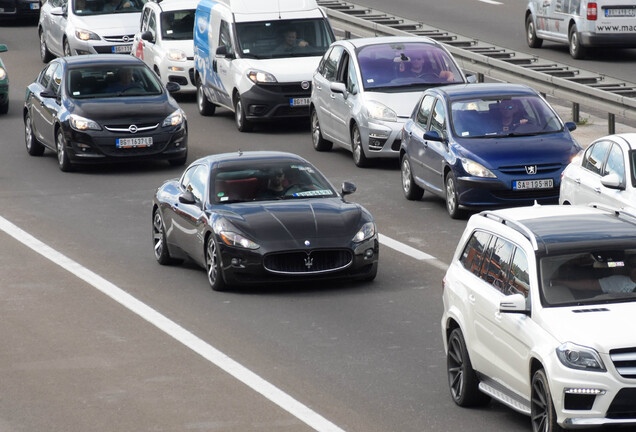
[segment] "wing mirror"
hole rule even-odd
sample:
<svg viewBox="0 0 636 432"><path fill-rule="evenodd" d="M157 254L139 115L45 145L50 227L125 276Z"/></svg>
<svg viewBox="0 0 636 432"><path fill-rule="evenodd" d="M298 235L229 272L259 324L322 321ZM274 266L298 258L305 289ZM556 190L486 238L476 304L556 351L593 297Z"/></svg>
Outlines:
<svg viewBox="0 0 636 432"><path fill-rule="evenodd" d="M566 121L565 126L569 131L573 131L577 129L577 127L576 123L572 122L567 122Z"/></svg>
<svg viewBox="0 0 636 432"><path fill-rule="evenodd" d="M170 81L166 83L166 89L169 93L173 93L178 92L181 88L179 84L175 82Z"/></svg>
<svg viewBox="0 0 636 432"><path fill-rule="evenodd" d="M621 181L619 177L616 173L611 173L601 178L601 184L606 187L612 189L620 190L624 190L625 188L624 184Z"/></svg>
<svg viewBox="0 0 636 432"><path fill-rule="evenodd" d="M348 195L354 193L357 189L355 185L355 184L346 181L342 183L341 192L342 196Z"/></svg>
<svg viewBox="0 0 636 432"><path fill-rule="evenodd" d="M188 190L187 190L181 194L178 199L180 203L189 204L195 204L196 200L192 191Z"/></svg>
<svg viewBox="0 0 636 432"><path fill-rule="evenodd" d="M441 137L437 131L434 131L430 130L425 132L423 136L424 140L431 141L436 141L443 142L443 138Z"/></svg>
<svg viewBox="0 0 636 432"><path fill-rule="evenodd" d="M499 311L503 313L514 313L529 314L529 309L526 303L526 297L522 294L511 294L500 300L499 307Z"/></svg>
<svg viewBox="0 0 636 432"><path fill-rule="evenodd" d="M48 89L41 92L40 91L40 96L43 98L57 98L57 94L54 92Z"/></svg>
<svg viewBox="0 0 636 432"><path fill-rule="evenodd" d="M151 31L148 30L144 32L140 35L141 39L147 41L151 43L154 43L155 41Z"/></svg>
<svg viewBox="0 0 636 432"><path fill-rule="evenodd" d="M330 85L330 90L335 93L339 93L344 95L346 98L347 92L346 87L344 83L340 82L332 82Z"/></svg>
<svg viewBox="0 0 636 432"><path fill-rule="evenodd" d="M235 55L232 53L228 53L228 51L227 46L223 45L217 48L216 52L216 56L219 57L224 57L230 59L234 59Z"/></svg>

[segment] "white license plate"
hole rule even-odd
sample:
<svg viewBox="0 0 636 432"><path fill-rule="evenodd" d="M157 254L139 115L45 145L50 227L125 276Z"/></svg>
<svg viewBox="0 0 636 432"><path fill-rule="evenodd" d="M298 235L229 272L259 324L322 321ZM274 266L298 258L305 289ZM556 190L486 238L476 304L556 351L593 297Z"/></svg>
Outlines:
<svg viewBox="0 0 636 432"><path fill-rule="evenodd" d="M310 103L310 98L294 98L290 99L290 106L308 106Z"/></svg>
<svg viewBox="0 0 636 432"><path fill-rule="evenodd" d="M112 47L112 52L115 53L130 53L132 50L132 44L128 45L117 45Z"/></svg>
<svg viewBox="0 0 636 432"><path fill-rule="evenodd" d="M131 148L148 147L153 145L153 137L137 137L135 138L120 138L116 140L116 147L124 149L127 148Z"/></svg>
<svg viewBox="0 0 636 432"><path fill-rule="evenodd" d="M36 10L40 9L40 7L39 3L31 3L30 5L30 9L32 10Z"/></svg>
<svg viewBox="0 0 636 432"><path fill-rule="evenodd" d="M608 17L632 17L636 16L636 10L633 8L625 8L621 9L605 9L605 16Z"/></svg>
<svg viewBox="0 0 636 432"><path fill-rule="evenodd" d="M536 189L540 189L553 188L553 179L538 179L536 180L531 180L513 181L513 190L521 190Z"/></svg>

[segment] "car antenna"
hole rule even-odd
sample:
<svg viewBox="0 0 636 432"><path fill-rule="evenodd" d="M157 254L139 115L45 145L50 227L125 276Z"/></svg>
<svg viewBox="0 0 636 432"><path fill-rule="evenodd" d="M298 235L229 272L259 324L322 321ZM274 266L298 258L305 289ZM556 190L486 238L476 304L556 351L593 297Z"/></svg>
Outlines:
<svg viewBox="0 0 636 432"><path fill-rule="evenodd" d="M241 149L239 147L238 151L239 157L243 155L243 153Z"/></svg>

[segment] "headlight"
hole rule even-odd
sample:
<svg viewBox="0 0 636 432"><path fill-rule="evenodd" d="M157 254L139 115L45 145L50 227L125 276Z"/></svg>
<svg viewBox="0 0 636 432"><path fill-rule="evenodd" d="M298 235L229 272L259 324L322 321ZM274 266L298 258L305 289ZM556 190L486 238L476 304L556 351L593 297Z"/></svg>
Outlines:
<svg viewBox="0 0 636 432"><path fill-rule="evenodd" d="M171 114L163 120L162 127L175 126L176 126L180 125L183 121L184 116L182 110L178 109Z"/></svg>
<svg viewBox="0 0 636 432"><path fill-rule="evenodd" d="M6 70L4 68L0 67L0 80L4 80L7 76Z"/></svg>
<svg viewBox="0 0 636 432"><path fill-rule="evenodd" d="M355 235L352 240L357 243L364 241L370 238L375 235L375 224L372 222L366 222L362 227Z"/></svg>
<svg viewBox="0 0 636 432"><path fill-rule="evenodd" d="M171 49L168 54L169 59L175 61L185 61L187 58L186 53L182 51L177 49Z"/></svg>
<svg viewBox="0 0 636 432"><path fill-rule="evenodd" d="M224 243L230 246L234 246L249 249L258 249L260 246L252 241L237 233L229 231L221 231L219 234Z"/></svg>
<svg viewBox="0 0 636 432"><path fill-rule="evenodd" d="M78 29L75 32L76 38L83 41L92 40L100 40L100 37L95 33L88 30Z"/></svg>
<svg viewBox="0 0 636 432"><path fill-rule="evenodd" d="M556 353L561 363L567 367L575 369L583 370L604 372L606 369L597 351L591 348L586 347L567 342L556 349Z"/></svg>
<svg viewBox="0 0 636 432"><path fill-rule="evenodd" d="M69 122L71 127L77 131L94 130L100 130L102 129L99 124L92 120L73 114L69 115Z"/></svg>
<svg viewBox="0 0 636 432"><path fill-rule="evenodd" d="M467 173L473 176L479 177L492 178L497 178L490 170L486 168L482 165L474 161L465 158L461 158L461 162L464 169Z"/></svg>
<svg viewBox="0 0 636 432"><path fill-rule="evenodd" d="M366 105L367 110L369 118L373 119L386 121L393 122L397 122L397 116L395 112L384 104L374 101L368 101Z"/></svg>
<svg viewBox="0 0 636 432"><path fill-rule="evenodd" d="M277 81L275 77L271 74L267 72L255 70L250 70L247 74L248 78L256 84L261 83L276 83Z"/></svg>

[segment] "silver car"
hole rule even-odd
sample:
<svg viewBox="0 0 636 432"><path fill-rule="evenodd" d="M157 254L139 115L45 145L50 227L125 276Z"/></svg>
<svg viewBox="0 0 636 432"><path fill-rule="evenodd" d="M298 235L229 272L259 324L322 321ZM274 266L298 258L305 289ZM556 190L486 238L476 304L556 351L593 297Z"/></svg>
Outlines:
<svg viewBox="0 0 636 432"><path fill-rule="evenodd" d="M334 42L323 57L313 77L310 110L313 147L318 151L329 151L334 143L352 151L355 164L360 167L368 166L372 158L399 158L401 128L410 116L422 92L428 88L455 83L467 83L467 79L450 53L440 43L425 37L400 37L396 36L353 39Z"/></svg>

